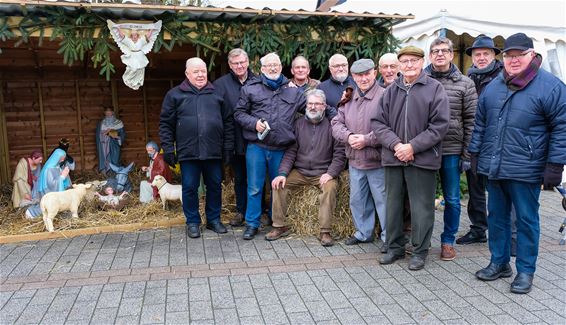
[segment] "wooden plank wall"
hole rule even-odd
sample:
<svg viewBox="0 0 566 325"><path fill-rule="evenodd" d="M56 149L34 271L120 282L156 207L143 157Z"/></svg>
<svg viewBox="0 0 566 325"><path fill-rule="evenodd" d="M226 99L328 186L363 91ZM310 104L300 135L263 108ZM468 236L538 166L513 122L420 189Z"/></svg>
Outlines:
<svg viewBox="0 0 566 325"><path fill-rule="evenodd" d="M138 167L146 164L145 143L150 139L159 142L158 133L159 115L163 98L172 85L177 85L184 77L184 61L196 53L194 48L187 46L175 49L175 51L148 55L150 63L146 69L145 85L136 91L125 86L121 78L124 67L119 58L119 53L114 53L112 59L117 70L111 81L106 81L90 63L78 62L69 67L63 64L61 55L56 53L58 45L44 40L41 49L37 45L37 40L32 40L29 44L16 48L8 41L6 46L2 45L3 52L0 56L0 115L2 126L6 131L7 139L2 139L0 153L6 152L7 159L0 160L0 183L9 182L19 158L28 155L34 148L42 148L46 156L56 147L60 138L65 137L71 141L70 153L77 162L77 170L94 170L98 164L96 152L95 133L96 125L103 117L103 106L117 106L118 116L125 123L126 139L122 151L122 163L126 164L133 161ZM215 70L209 76L219 75L226 70L224 57L218 59Z"/></svg>

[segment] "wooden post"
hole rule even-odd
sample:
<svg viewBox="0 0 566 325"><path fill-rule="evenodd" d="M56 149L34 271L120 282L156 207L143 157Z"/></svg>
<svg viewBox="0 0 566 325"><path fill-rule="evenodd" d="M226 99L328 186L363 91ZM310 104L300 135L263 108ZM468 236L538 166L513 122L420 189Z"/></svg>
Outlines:
<svg viewBox="0 0 566 325"><path fill-rule="evenodd" d="M40 123L41 133L42 145L44 156L45 158L47 154L46 136L46 132L45 119L43 103L42 89L42 85L41 81L39 81L35 84L37 84L38 98L40 113Z"/></svg>
<svg viewBox="0 0 566 325"><path fill-rule="evenodd" d="M112 100L112 105L114 109L114 113L117 119L118 117L119 119L119 113L118 94L117 84L116 80L112 80L111 82Z"/></svg>
<svg viewBox="0 0 566 325"><path fill-rule="evenodd" d="M147 100L146 87L144 86L142 87L143 99L143 109L144 121L145 141L146 145L149 140L149 128L148 115Z"/></svg>
<svg viewBox="0 0 566 325"><path fill-rule="evenodd" d="M81 108L80 93L79 84L78 80L75 80L76 105L77 107L77 120L79 135L79 143L81 162L81 171L84 171L85 167L84 141L84 136L82 126L82 113Z"/></svg>
<svg viewBox="0 0 566 325"><path fill-rule="evenodd" d="M0 155L0 184L10 183L11 179L10 167L9 162L9 149L7 129L5 113L4 100L3 92L4 90L4 82L0 82L0 139L1 137L0 144L1 148Z"/></svg>

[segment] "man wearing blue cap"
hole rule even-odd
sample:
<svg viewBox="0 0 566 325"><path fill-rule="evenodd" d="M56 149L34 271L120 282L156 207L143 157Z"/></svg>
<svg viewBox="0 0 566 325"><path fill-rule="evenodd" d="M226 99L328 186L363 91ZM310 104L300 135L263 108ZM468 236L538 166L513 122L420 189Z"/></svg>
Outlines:
<svg viewBox="0 0 566 325"><path fill-rule="evenodd" d="M491 281L501 277L510 277L513 272L510 266L511 230L510 206L515 206L517 221L517 251L516 264L517 274L511 285L511 293L530 293L536 267L540 230L538 208L541 182L548 189L560 184L563 166L566 162L566 85L553 75L541 69L542 56L534 51L532 39L522 33L516 33L505 40L503 55L504 70L487 86L480 96L472 140L468 149L471 155L471 171L488 177L488 212L489 247L491 254L490 264L476 273L477 278L484 281Z"/></svg>

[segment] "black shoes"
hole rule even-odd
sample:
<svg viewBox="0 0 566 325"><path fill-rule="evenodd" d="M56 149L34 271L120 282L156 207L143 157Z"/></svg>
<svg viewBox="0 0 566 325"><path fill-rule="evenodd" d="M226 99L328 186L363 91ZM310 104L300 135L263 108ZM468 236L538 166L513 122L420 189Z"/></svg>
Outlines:
<svg viewBox="0 0 566 325"><path fill-rule="evenodd" d="M388 247L389 247L387 243L385 241L380 248L380 253L385 254L388 252Z"/></svg>
<svg viewBox="0 0 566 325"><path fill-rule="evenodd" d="M352 236L348 238L344 241L345 246L346 245L355 245L361 243L369 243L373 241L374 240L369 240L363 241L358 239L354 236Z"/></svg>
<svg viewBox="0 0 566 325"><path fill-rule="evenodd" d="M187 224L186 227L186 232L188 237L193 238L199 238L201 235L200 229L200 225L198 224Z"/></svg>
<svg viewBox="0 0 566 325"><path fill-rule="evenodd" d="M207 222L206 229L208 229L214 231L215 233L222 234L227 233L227 229L226 228L221 222L216 222L218 223L214 223L208 224Z"/></svg>
<svg viewBox="0 0 566 325"><path fill-rule="evenodd" d="M466 245L476 243L483 243L487 242L487 238L485 234L485 232L483 235L479 235L470 231L465 235L461 237L456 240L456 243L460 245Z"/></svg>
<svg viewBox="0 0 566 325"><path fill-rule="evenodd" d="M258 228L254 228L250 226L247 226L243 234L243 239L246 240L252 240L258 232Z"/></svg>
<svg viewBox="0 0 566 325"><path fill-rule="evenodd" d="M522 273L519 272L516 276L514 280L511 284L511 292L519 294L525 294L531 291L532 287L533 276L532 274Z"/></svg>
<svg viewBox="0 0 566 325"><path fill-rule="evenodd" d="M410 259L408 265L408 269L414 271L423 269L425 265L425 257L421 255L413 254Z"/></svg>
<svg viewBox="0 0 566 325"><path fill-rule="evenodd" d="M391 252L388 252L388 253L384 255L379 259L379 263L385 265L391 264L397 260L402 259L405 257L405 254L396 255Z"/></svg>
<svg viewBox="0 0 566 325"><path fill-rule="evenodd" d="M477 278L483 281L492 281L497 279L501 277L508 277L512 276L513 272L509 264L509 263L504 264L500 265L491 262L487 267L480 270L475 273Z"/></svg>

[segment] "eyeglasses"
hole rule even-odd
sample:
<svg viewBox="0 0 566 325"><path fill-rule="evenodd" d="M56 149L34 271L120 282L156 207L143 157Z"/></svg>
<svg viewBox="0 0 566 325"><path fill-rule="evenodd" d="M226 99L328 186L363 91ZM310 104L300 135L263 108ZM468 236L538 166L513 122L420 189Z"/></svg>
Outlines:
<svg viewBox="0 0 566 325"><path fill-rule="evenodd" d="M452 52L452 50L450 49L433 49L435 50L431 50L432 55L436 56L440 54L441 53L445 55Z"/></svg>
<svg viewBox="0 0 566 325"><path fill-rule="evenodd" d="M281 66L281 64L273 63L272 64L268 64L262 65L262 67L271 68L269 69L277 68Z"/></svg>
<svg viewBox="0 0 566 325"><path fill-rule="evenodd" d="M395 64L391 64L391 65L382 64L384 65L380 65L380 68L384 70L391 69L391 70L395 70L399 67Z"/></svg>
<svg viewBox="0 0 566 325"><path fill-rule="evenodd" d="M248 61L242 61L238 62L229 62L230 65L237 66L245 66L243 65L248 64Z"/></svg>
<svg viewBox="0 0 566 325"><path fill-rule="evenodd" d="M511 55L504 53L503 55L503 59L505 60L512 61L515 59L521 59L525 57L525 56L533 51L529 50L528 51L515 55Z"/></svg>
<svg viewBox="0 0 566 325"><path fill-rule="evenodd" d="M342 68L343 68L343 69L348 67L348 64L346 63L342 64L335 64L330 66L330 67L335 69Z"/></svg>
<svg viewBox="0 0 566 325"><path fill-rule="evenodd" d="M406 66L410 64L413 65L417 64L421 59L421 58L416 59L414 58L412 59L401 60L399 61L402 66Z"/></svg>
<svg viewBox="0 0 566 325"><path fill-rule="evenodd" d="M327 104L323 103L317 102L309 102L305 104L307 105L305 106L310 107L321 107Z"/></svg>

